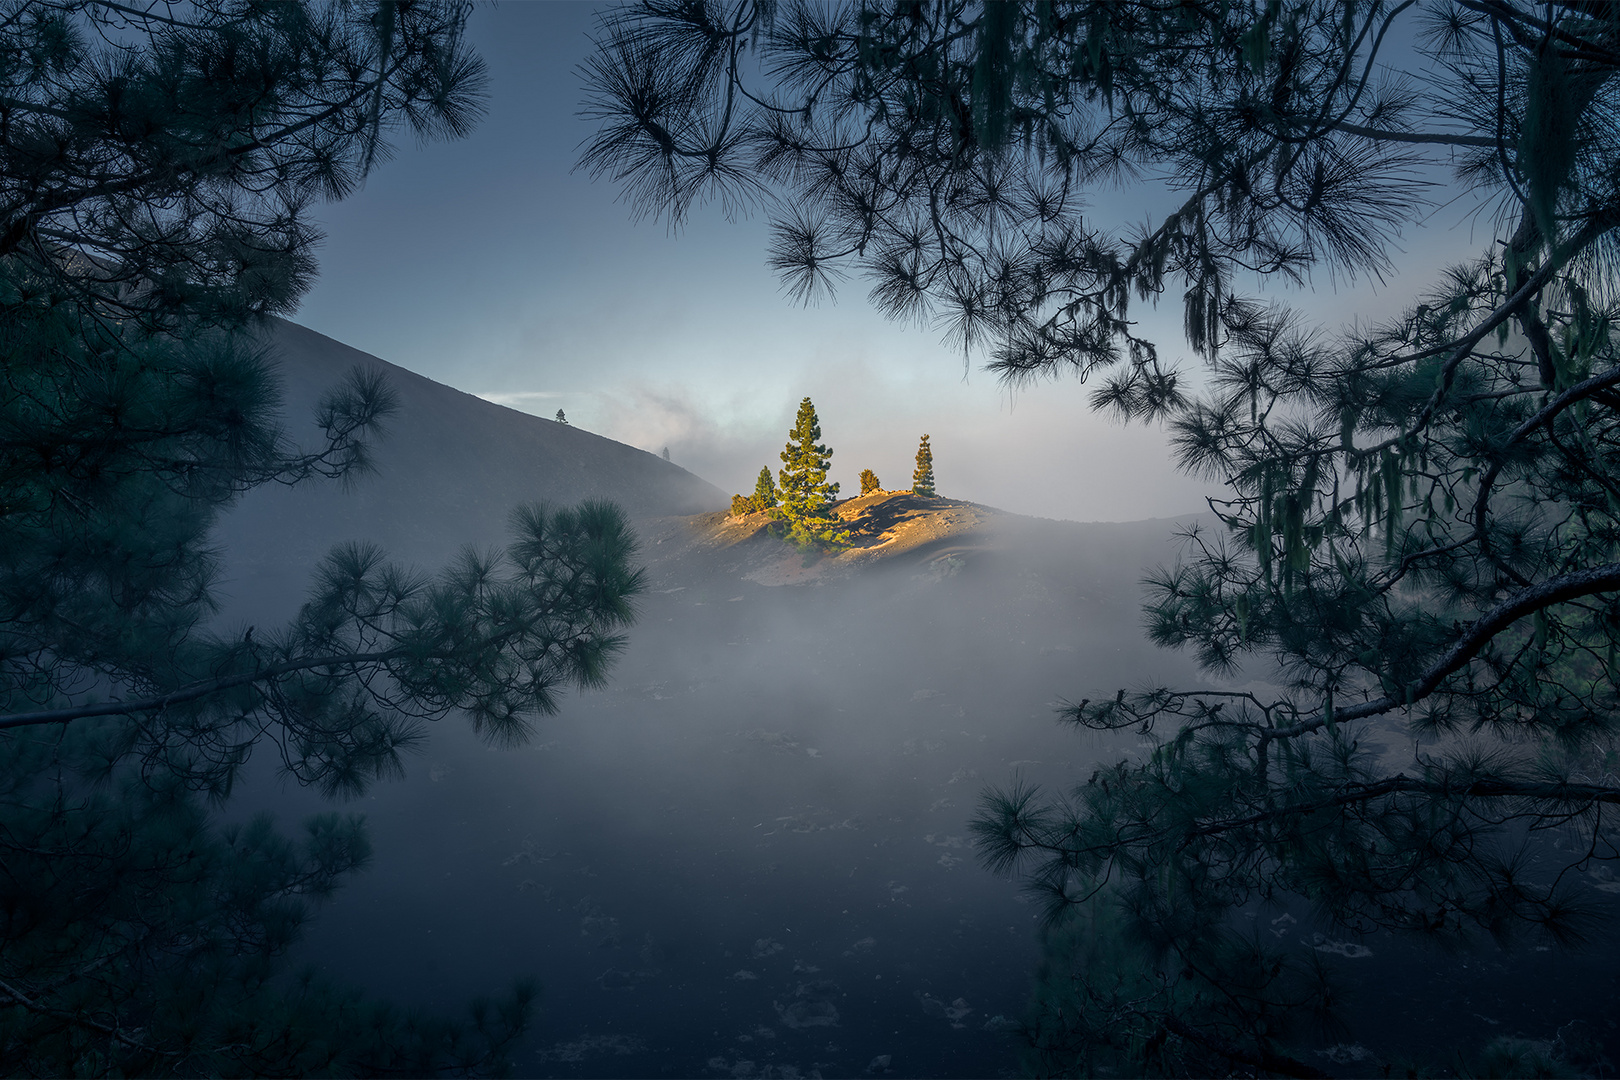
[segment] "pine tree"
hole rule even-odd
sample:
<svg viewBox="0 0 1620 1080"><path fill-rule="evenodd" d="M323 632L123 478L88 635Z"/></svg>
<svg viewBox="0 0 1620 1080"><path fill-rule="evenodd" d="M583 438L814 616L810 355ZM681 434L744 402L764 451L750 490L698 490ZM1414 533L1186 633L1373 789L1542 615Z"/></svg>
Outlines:
<svg viewBox="0 0 1620 1080"><path fill-rule="evenodd" d="M622 184L638 210L681 218L704 198L757 184L778 207L769 260L802 299L858 273L885 315L931 320L1015 384L1067 371L1094 379L1093 407L1166 426L1183 470L1225 482L1216 529L1188 530L1184 558L1148 579L1147 632L1227 680L1248 660L1241 692L1167 688L1095 693L1060 711L1066 721L1152 744L1063 792L991 791L974 825L980 857L1044 897L1051 928L1029 1064L1041 1074L1317 1075L1314 1065L1287 1057L1289 1017L1324 1003L1316 966L1231 929L1260 897L1291 901L1337 926L1467 940L1472 930L1570 940L1593 883L1590 864L1616 858L1620 708L1613 675L1620 649L1620 317L1620 142L1616 138L1620 6L1507 0L1449 5L1236 2L1222 5L989 3L800 9L786 21L760 0L688 6L646 3L610 18L590 64L589 110L600 123L581 164ZM1289 306L1271 281L1387 274L1406 250L1393 241L1443 204L1492 206L1491 233L1475 260L1441 271L1404 312L1383 305L1338 331ZM1090 194L1135 173L1175 179L1133 230L1090 218ZM1188 352L1209 367L1199 397L1130 307L1175 298ZM767 71L736 61L762 37L779 61ZM681 87L649 104L644 86Z"/></svg>
<svg viewBox="0 0 1620 1080"><path fill-rule="evenodd" d="M827 517L827 510L837 495L839 484L826 481L833 451L817 441L822 437L819 422L812 400L808 396L801 401L794 428L788 434L788 442L780 457L783 465L778 474L781 504L786 518L795 523Z"/></svg>
<svg viewBox="0 0 1620 1080"><path fill-rule="evenodd" d="M734 494L731 499L730 510L730 516L737 517L744 517L755 510L751 499L740 494Z"/></svg>
<svg viewBox="0 0 1620 1080"><path fill-rule="evenodd" d="M873 470L865 469L859 475L861 490L863 496L880 489L881 485L879 479Z"/></svg>
<svg viewBox="0 0 1620 1080"><path fill-rule="evenodd" d="M769 466L763 466L757 479L755 491L750 501L751 509L755 511L764 511L774 509L779 503L778 493Z"/></svg>
<svg viewBox="0 0 1620 1080"><path fill-rule="evenodd" d="M794 428L789 432L787 445L780 456L784 466L779 472L781 513L789 528L788 538L803 547L835 545L848 537L847 531L838 529L837 520L831 509L840 486L826 480L832 455L832 449L818 443L822 433L812 400L807 396L801 401Z"/></svg>
<svg viewBox="0 0 1620 1080"><path fill-rule="evenodd" d="M556 423L567 425L569 422L566 417L563 409L559 408L554 418Z"/></svg>
<svg viewBox="0 0 1620 1080"><path fill-rule="evenodd" d="M320 816L289 837L260 822L224 828L212 817L262 737L274 740L285 773L326 793L351 795L396 772L426 721L461 713L492 743L518 743L566 685L601 683L641 586L629 526L613 507L519 511L513 542L499 558L467 557L431 580L389 563L370 547L340 547L317 567L306 604L288 626L224 637L212 634L215 518L257 485L359 476L394 396L379 378L351 374L317 405L317 445L299 448L284 436L274 361L257 334L267 316L290 312L314 276L312 205L347 195L388 152L385 133L402 127L422 138L464 135L479 111L483 65L466 47L460 2L123 5L63 0L0 3L0 372L0 957L0 1064L20 1075L402 1073L491 1070L527 1019L530 991L462 1026L416 1024L326 986L272 978L307 909L366 860L360 819Z"/></svg>
<svg viewBox="0 0 1620 1080"><path fill-rule="evenodd" d="M916 466L913 477L913 494L924 497L936 497L932 455L929 435L923 434L916 455Z"/></svg>

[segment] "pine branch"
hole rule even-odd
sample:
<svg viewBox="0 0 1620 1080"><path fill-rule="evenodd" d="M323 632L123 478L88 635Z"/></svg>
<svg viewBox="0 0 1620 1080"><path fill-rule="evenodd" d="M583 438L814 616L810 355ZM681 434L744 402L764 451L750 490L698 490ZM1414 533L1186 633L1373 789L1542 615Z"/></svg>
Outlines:
<svg viewBox="0 0 1620 1080"><path fill-rule="evenodd" d="M1376 128L1341 121L1332 125L1331 130L1337 131L1382 142L1428 145L1463 146L1482 148L1495 148L1498 144L1496 140L1488 137L1451 134L1405 132Z"/></svg>
<svg viewBox="0 0 1620 1080"><path fill-rule="evenodd" d="M1399 697L1387 695L1355 705L1334 709L1333 721L1337 723L1366 718L1409 706L1431 694L1446 678L1466 665L1498 634L1518 620L1560 603L1595 594L1620 590L1620 563L1612 563L1589 568L1552 578L1520 591L1497 605L1473 623L1442 657L1417 680L1409 685L1407 693ZM1281 728L1266 729L1261 732L1262 743L1304 735L1324 728L1330 721L1324 716Z"/></svg>
<svg viewBox="0 0 1620 1080"><path fill-rule="evenodd" d="M1185 833L1182 848L1197 838L1218 835L1271 822L1364 803L1393 794L1421 794L1443 798L1483 799L1523 799L1551 803L1574 804L1583 808L1595 803L1620 805L1620 787L1595 784L1556 783L1523 783L1493 778L1473 780L1462 784L1426 780L1399 774L1372 783L1351 785L1353 789L1334 796L1304 803L1284 805L1241 818L1209 822Z"/></svg>
<svg viewBox="0 0 1620 1080"><path fill-rule="evenodd" d="M161 712L172 706L190 702L227 690L314 668L380 664L407 657L426 659L448 659L456 655L456 650L424 653L399 648L381 652L344 654L282 663L247 673L198 681L164 695L131 701L122 701L0 716L0 730L55 723L67 723L74 720L102 716L115 716L149 712Z"/></svg>
<svg viewBox="0 0 1620 1080"><path fill-rule="evenodd" d="M1558 246L1541 266L1470 332L1452 343L1450 355L1442 366L1436 387L1414 421L1409 427L1382 443L1361 452L1371 454L1383 449L1400 447L1426 428L1446 399L1461 364L1474 355L1475 348L1493 331L1519 312L1548 286L1554 276L1601 236L1620 224L1620 203L1591 215L1577 234Z"/></svg>
<svg viewBox="0 0 1620 1080"><path fill-rule="evenodd" d="M176 1051L161 1050L132 1038L116 1027L102 1023L76 1011L53 1008L35 1001L6 982L0 980L0 990L12 1001L29 1011L74 1025L90 1029L109 1036L123 1047L160 1057L177 1058L184 1055Z"/></svg>
<svg viewBox="0 0 1620 1080"><path fill-rule="evenodd" d="M19 214L0 231L0 258L20 248L38 220L91 199L101 199L140 191L150 186L181 187L179 177L201 177L214 167L256 150L266 149L330 118L355 104L373 90L373 84L367 83L347 98L270 134L205 155L181 165L167 165L143 173L104 180L92 185L60 189L40 197L31 208ZM380 80L397 72L400 65L396 63Z"/></svg>
<svg viewBox="0 0 1620 1080"><path fill-rule="evenodd" d="M1511 432L1503 444L1504 449L1517 443L1539 428L1550 425L1557 416L1571 406L1587 398L1598 396L1599 391L1620 383L1620 365L1570 387L1549 401L1540 409ZM1491 491L1505 464L1505 457L1494 462L1481 478L1472 515L1475 525L1475 533L1482 538L1485 534L1485 521Z"/></svg>

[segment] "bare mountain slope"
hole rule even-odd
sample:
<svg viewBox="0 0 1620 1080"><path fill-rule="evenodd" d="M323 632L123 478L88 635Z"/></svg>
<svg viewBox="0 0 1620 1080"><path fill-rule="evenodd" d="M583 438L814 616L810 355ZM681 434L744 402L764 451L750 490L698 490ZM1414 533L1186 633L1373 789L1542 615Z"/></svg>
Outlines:
<svg viewBox="0 0 1620 1080"><path fill-rule="evenodd" d="M377 474L360 478L348 491L334 483L312 483L291 489L271 486L254 490L223 520L219 540L228 557L224 589L232 611L249 610L256 619L288 616L303 596L310 567L336 543L349 540L375 541L396 558L429 570L440 566L464 544L486 546L505 542L507 517L514 504L541 500L570 505L587 498L615 501L635 520L698 513L725 505L725 496L709 483L657 456L575 427L531 416L444 386L295 324L276 319L269 340L281 367L288 421L295 434L313 440L309 411L322 392L356 366L384 371L401 404L376 452Z"/></svg>

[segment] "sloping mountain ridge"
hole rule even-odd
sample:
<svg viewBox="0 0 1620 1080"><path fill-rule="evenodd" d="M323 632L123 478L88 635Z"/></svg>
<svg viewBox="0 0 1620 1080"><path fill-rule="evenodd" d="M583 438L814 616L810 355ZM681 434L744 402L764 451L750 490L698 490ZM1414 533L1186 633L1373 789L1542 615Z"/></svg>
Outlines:
<svg viewBox="0 0 1620 1080"><path fill-rule="evenodd" d="M764 513L734 519L720 509L729 498L709 482L656 455L577 428L510 409L438 383L286 320L274 320L265 340L280 370L287 422L294 436L312 444L319 435L308 417L323 393L356 367L382 373L400 402L374 446L375 471L344 484L314 481L292 487L268 485L252 490L222 519L216 538L226 566L220 590L228 619L279 621L291 616L304 596L312 568L336 543L374 541L394 560L431 572L467 545L483 548L505 544L510 510L525 501L572 505L589 498L612 501L627 513L641 538L641 554L654 581L731 575L759 586L828 585L850 580L866 570L929 564L931 573L954 573L970 558L989 550L1091 551L1097 528L1110 535L1119 528L1031 518L964 501L885 491L843 500L834 509L853 528L852 546L830 556L807 555L769 535ZM1107 563L1093 558L1095 573L1108 574ZM1168 523L1146 528L1168 535Z"/></svg>
<svg viewBox="0 0 1620 1080"><path fill-rule="evenodd" d="M288 429L308 444L318 435L308 416L323 392L355 367L383 372L400 403L375 448L376 472L346 484L312 482L289 488L270 484L251 491L222 519L217 541L228 557L222 589L229 611L250 610L258 617L287 617L304 595L310 568L336 543L352 540L376 541L393 558L428 570L439 567L465 544L483 547L505 544L508 515L520 503L538 501L572 505L588 498L615 502L633 521L703 512L726 504L720 489L661 457L572 426L525 414L445 386L295 324L275 319L265 340L281 371Z"/></svg>

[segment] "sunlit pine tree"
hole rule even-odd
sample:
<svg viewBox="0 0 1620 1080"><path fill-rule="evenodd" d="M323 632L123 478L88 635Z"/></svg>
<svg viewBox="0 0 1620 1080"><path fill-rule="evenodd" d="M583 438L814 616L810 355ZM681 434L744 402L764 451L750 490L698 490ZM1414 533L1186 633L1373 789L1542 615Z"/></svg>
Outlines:
<svg viewBox="0 0 1620 1080"><path fill-rule="evenodd" d="M788 539L804 547L833 545L841 540L831 508L839 489L839 484L827 480L833 450L820 442L821 430L812 400L806 396L800 404L794 428L789 432L788 442L780 457L784 465L778 472L780 491L781 516L789 526Z"/></svg>

